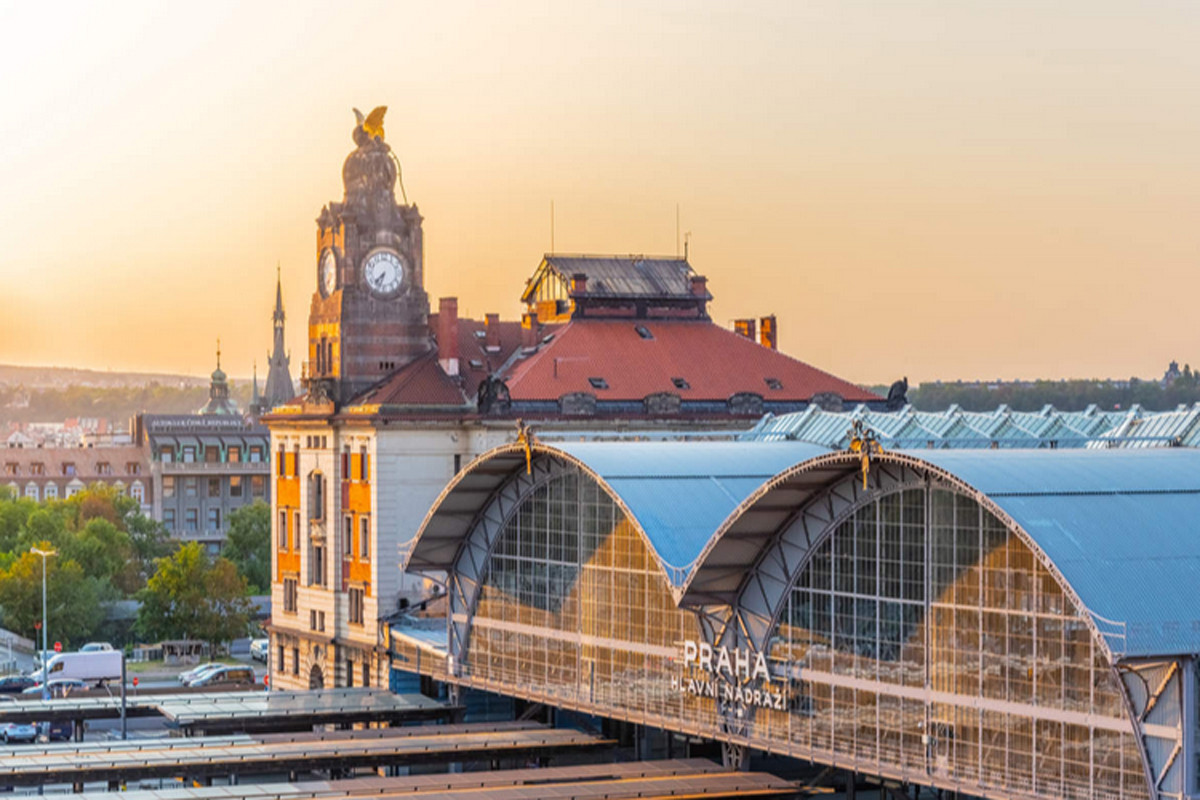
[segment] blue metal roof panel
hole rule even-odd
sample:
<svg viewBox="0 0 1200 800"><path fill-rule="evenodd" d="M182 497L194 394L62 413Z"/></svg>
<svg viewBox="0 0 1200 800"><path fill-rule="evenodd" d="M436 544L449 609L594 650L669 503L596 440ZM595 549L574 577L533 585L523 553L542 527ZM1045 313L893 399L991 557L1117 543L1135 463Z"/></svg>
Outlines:
<svg viewBox="0 0 1200 800"><path fill-rule="evenodd" d="M827 448L801 442L756 443L724 442L674 442L602 443L557 443L553 446L580 460L601 477L628 508L667 571L673 586L682 585L694 563L720 524L748 496L770 478L794 464L828 452Z"/></svg>

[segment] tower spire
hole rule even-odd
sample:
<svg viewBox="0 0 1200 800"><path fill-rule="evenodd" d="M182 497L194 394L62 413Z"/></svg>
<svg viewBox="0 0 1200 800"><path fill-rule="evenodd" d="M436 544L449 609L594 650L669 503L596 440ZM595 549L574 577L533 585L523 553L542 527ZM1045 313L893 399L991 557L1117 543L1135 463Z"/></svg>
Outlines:
<svg viewBox="0 0 1200 800"><path fill-rule="evenodd" d="M286 353L285 338L285 315L282 301L281 268L277 261L277 278L275 308L273 314L273 347L268 358L268 371L264 391L260 398L260 403L264 412L295 398L295 390L290 373L290 354Z"/></svg>
<svg viewBox="0 0 1200 800"><path fill-rule="evenodd" d="M280 326L284 322L285 316L282 302L281 279L281 267L277 261L277 286L275 306L273 317L274 321Z"/></svg>
<svg viewBox="0 0 1200 800"><path fill-rule="evenodd" d="M216 355L216 365L218 370L220 370L220 357L221 353L220 346L220 339L218 336L217 340Z"/></svg>

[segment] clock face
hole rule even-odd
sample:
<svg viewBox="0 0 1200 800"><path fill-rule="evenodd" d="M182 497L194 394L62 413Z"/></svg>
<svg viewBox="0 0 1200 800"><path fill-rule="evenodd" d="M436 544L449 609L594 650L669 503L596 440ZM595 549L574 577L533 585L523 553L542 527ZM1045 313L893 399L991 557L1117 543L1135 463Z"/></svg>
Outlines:
<svg viewBox="0 0 1200 800"><path fill-rule="evenodd" d="M319 267L319 271L320 285L326 297L333 292L336 286L336 257L332 249L326 249L322 255Z"/></svg>
<svg viewBox="0 0 1200 800"><path fill-rule="evenodd" d="M393 295L402 287L404 280L404 263L400 255L394 251L383 249L371 253L364 262L363 273L368 286L372 292L378 295Z"/></svg>

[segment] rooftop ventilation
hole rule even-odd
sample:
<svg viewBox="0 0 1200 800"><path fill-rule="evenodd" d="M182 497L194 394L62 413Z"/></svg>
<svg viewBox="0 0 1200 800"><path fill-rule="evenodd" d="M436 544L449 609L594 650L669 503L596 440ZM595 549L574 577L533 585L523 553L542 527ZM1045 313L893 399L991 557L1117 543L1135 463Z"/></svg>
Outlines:
<svg viewBox="0 0 1200 800"><path fill-rule="evenodd" d="M473 369L483 369L483 362L478 359L470 359L469 362L469 366Z"/></svg>
<svg viewBox="0 0 1200 800"><path fill-rule="evenodd" d="M686 379L681 377L675 377L671 379L673 383L676 388L681 390L690 389L690 385Z"/></svg>
<svg viewBox="0 0 1200 800"><path fill-rule="evenodd" d="M770 390L782 390L783 388L782 382L777 378L767 377L763 379Z"/></svg>
<svg viewBox="0 0 1200 800"><path fill-rule="evenodd" d="M601 377L590 377L588 380L592 387L596 389L608 389L609 385L605 379Z"/></svg>
<svg viewBox="0 0 1200 800"><path fill-rule="evenodd" d="M487 335L486 331L482 330L474 330L474 336L478 339L485 339Z"/></svg>
<svg viewBox="0 0 1200 800"><path fill-rule="evenodd" d="M653 334L645 325L636 325L635 330L642 339L649 340L655 339Z"/></svg>

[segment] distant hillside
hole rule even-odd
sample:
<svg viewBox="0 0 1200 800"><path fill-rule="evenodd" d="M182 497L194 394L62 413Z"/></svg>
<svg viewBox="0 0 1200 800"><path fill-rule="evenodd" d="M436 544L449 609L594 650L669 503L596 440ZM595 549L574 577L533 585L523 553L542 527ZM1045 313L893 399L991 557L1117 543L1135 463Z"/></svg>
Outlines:
<svg viewBox="0 0 1200 800"><path fill-rule="evenodd" d="M26 389L59 388L70 386L101 387L143 386L151 384L180 387L189 386L208 386L209 376L194 376L154 373L120 372L54 367L30 367L7 365L0 365L0 386L22 386Z"/></svg>

